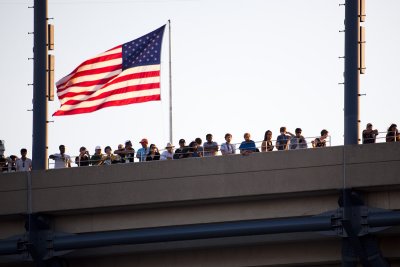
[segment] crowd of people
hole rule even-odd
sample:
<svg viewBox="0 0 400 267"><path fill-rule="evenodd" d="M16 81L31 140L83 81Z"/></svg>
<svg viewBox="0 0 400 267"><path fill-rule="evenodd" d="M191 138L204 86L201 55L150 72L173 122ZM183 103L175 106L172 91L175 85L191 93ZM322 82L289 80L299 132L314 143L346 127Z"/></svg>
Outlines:
<svg viewBox="0 0 400 267"><path fill-rule="evenodd" d="M259 148L251 138L250 133L244 133L244 142L241 142L238 148L232 142L232 135L229 133L225 134L225 142L220 145L213 140L213 134L206 134L206 141L203 143L201 138L197 138L187 145L184 139L179 139L179 147L174 150L175 146L170 143L166 144L165 149L159 150L155 144L149 144L148 140L144 138L140 141L141 147L136 153L131 141L127 140L124 145L119 144L118 149L113 151L110 146L106 146L103 151L102 146L96 146L94 154L90 155L86 147L82 146L79 151L79 155L74 160L66 153L66 149L64 145L59 145L59 152L49 156L49 159L54 160L54 168L65 168L72 167L73 163L80 167L83 166L92 166L139 162L161 160L176 160L185 158L212 157L217 155L219 150L223 156L237 154L237 149L240 154L245 156L257 152L270 152L276 150L281 151L299 149L306 149L310 146L314 148L325 147L330 133L325 129L321 130L321 135L308 143L306 139L302 134L302 128L296 128L294 134L286 130L286 127L280 127L280 133L274 141L272 138L272 131L268 130L265 133L264 138ZM17 171L30 171L32 167L32 160L26 157L28 151L24 148L21 149L21 157L12 155L7 158L4 157L4 146L0 142L0 171L4 172ZM362 144L375 143L380 131L373 129L373 125L368 123L362 133ZM391 124L386 133L386 142L396 142L400 141L400 135L396 124Z"/></svg>

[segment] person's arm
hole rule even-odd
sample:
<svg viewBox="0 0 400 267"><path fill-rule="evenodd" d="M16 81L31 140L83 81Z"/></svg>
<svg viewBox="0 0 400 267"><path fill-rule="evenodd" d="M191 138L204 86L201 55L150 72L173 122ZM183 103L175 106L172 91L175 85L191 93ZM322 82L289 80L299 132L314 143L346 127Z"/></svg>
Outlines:
<svg viewBox="0 0 400 267"><path fill-rule="evenodd" d="M289 148L290 143L291 139L292 138L287 138L287 140L286 144L284 148L284 150L288 150Z"/></svg>
<svg viewBox="0 0 400 267"><path fill-rule="evenodd" d="M222 155L226 155L227 153L227 147L226 143L222 144L221 143L221 147L220 150Z"/></svg>
<svg viewBox="0 0 400 267"><path fill-rule="evenodd" d="M218 143L216 142L214 142L213 151L215 155L217 153L219 149L218 147Z"/></svg>
<svg viewBox="0 0 400 267"><path fill-rule="evenodd" d="M68 155L67 162L68 169L69 168L71 168L71 159Z"/></svg>
<svg viewBox="0 0 400 267"><path fill-rule="evenodd" d="M267 151L267 147L266 143L268 142L264 141L263 141L261 145L261 150L262 152L266 152Z"/></svg>

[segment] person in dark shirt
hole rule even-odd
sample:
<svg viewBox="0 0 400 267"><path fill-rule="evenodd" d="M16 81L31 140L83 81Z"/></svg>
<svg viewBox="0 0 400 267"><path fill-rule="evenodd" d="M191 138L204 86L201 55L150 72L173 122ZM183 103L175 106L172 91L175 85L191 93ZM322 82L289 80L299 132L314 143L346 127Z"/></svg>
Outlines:
<svg viewBox="0 0 400 267"><path fill-rule="evenodd" d="M187 157L187 153L188 149L185 145L185 141L184 139L180 139L179 142L179 148L175 150L173 158L176 159L188 158Z"/></svg>
<svg viewBox="0 0 400 267"><path fill-rule="evenodd" d="M397 126L396 124L390 124L392 125L388 128L386 136L386 142L396 142L400 141L400 135L398 131Z"/></svg>
<svg viewBox="0 0 400 267"><path fill-rule="evenodd" d="M100 146L96 146L95 148L95 152L92 156L90 160L90 164L94 166L100 165L102 157L103 157L103 155L101 151L101 147Z"/></svg>
<svg viewBox="0 0 400 267"><path fill-rule="evenodd" d="M124 156L123 158L125 163L129 163L127 162L133 163L134 161L135 151L132 147L132 144L130 140L127 140L125 143Z"/></svg>
<svg viewBox="0 0 400 267"><path fill-rule="evenodd" d="M149 152L146 157L146 161L149 161L160 160L160 154L158 150L158 149L155 144L151 144L149 148Z"/></svg>
<svg viewBox="0 0 400 267"><path fill-rule="evenodd" d="M321 137L317 138L316 139L312 141L312 145L314 148L325 147L326 147L326 140L328 137L329 132L325 129L324 128L321 132Z"/></svg>
<svg viewBox="0 0 400 267"><path fill-rule="evenodd" d="M366 125L366 129L363 130L362 135L362 143L364 144L375 143L376 141L376 136L379 134L377 129L373 130L373 127L371 123L369 123Z"/></svg>
<svg viewBox="0 0 400 267"><path fill-rule="evenodd" d="M89 166L90 161L90 157L89 153L84 146L80 148L80 153L75 159L75 163L79 166Z"/></svg>

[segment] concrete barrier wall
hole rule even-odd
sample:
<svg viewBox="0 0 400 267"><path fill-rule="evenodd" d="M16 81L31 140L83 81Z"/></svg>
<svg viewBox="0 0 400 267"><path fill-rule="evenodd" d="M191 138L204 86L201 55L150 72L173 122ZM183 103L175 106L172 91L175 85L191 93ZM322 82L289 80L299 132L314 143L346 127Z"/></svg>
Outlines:
<svg viewBox="0 0 400 267"><path fill-rule="evenodd" d="M32 211L50 215L53 219L53 229L57 232L77 233L187 224L314 215L336 209L340 190L345 185L363 192L367 206L389 209L400 209L400 143L378 144L253 154L247 157L239 155L223 157L190 159L105 166L74 168L31 172L32 182ZM286 242L287 250L280 250L276 245L248 246L237 251L241 258L239 266L257 264L268 266L298 262L296 251L302 252L302 262L310 265L329 264L336 267L340 259L338 240L327 242L316 241L304 247L292 242ZM0 175L0 239L24 233L24 216L28 208L27 173L9 173ZM213 250L198 250L190 252L158 253L159 259L142 254L121 257L120 267L135 261L135 266L161 266L164 260L174 263L174 256L180 264L170 266L186 266L193 257L209 257L214 266L236 266L229 259L236 255L235 249L224 248L223 257ZM72 266L113 266L114 258L74 261L72 256ZM395 259L396 253L391 245L393 241L385 239L383 243L389 256ZM307 258L307 250L322 249L320 260L314 257ZM289 252L295 255L285 262L283 257ZM270 253L273 260L265 261L265 253ZM254 255L254 261L246 261L249 255Z"/></svg>

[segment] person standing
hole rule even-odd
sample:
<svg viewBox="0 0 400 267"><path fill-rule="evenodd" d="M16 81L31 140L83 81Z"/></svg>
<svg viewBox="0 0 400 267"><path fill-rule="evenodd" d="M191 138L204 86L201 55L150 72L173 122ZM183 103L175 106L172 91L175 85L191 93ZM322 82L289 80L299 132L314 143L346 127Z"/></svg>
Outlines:
<svg viewBox="0 0 400 267"><path fill-rule="evenodd" d="M397 126L396 124L390 124L392 125L388 128L386 136L386 142L396 142L400 141L400 135L398 131Z"/></svg>
<svg viewBox="0 0 400 267"><path fill-rule="evenodd" d="M280 130L280 134L277 138L276 145L277 150L287 150L289 145L291 136L295 136L289 132L286 131L286 127L281 127Z"/></svg>
<svg viewBox="0 0 400 267"><path fill-rule="evenodd" d="M106 146L104 150L105 154L102 157L101 161L99 165L109 165L118 163L118 157L112 153L112 148L110 146Z"/></svg>
<svg viewBox="0 0 400 267"><path fill-rule="evenodd" d="M89 166L90 161L90 157L89 153L85 147L83 146L79 149L80 153L75 159L75 162L79 167L84 166Z"/></svg>
<svg viewBox="0 0 400 267"><path fill-rule="evenodd" d="M139 160L139 162L143 162L146 161L147 154L150 152L148 146L148 140L145 138L144 138L139 142L142 146L142 148L138 149L136 156Z"/></svg>
<svg viewBox="0 0 400 267"><path fill-rule="evenodd" d="M225 143L221 144L221 148L220 148L222 155L232 155L236 153L236 148L235 144L231 144L232 136L230 133L226 133L225 136Z"/></svg>
<svg viewBox="0 0 400 267"><path fill-rule="evenodd" d="M21 158L17 159L16 162L16 171L31 171L32 167L32 160L26 157L27 153L27 149L26 148L22 148L20 151L21 155Z"/></svg>
<svg viewBox="0 0 400 267"><path fill-rule="evenodd" d="M290 140L290 144L289 146L291 150L296 149L306 149L308 146L306 141L304 137L304 136L301 135L302 131L301 128L296 128L295 131L295 136L292 136Z"/></svg>
<svg viewBox="0 0 400 267"><path fill-rule="evenodd" d="M101 146L96 146L95 148L95 152L92 156L90 160L90 164L93 166L95 166L100 165L102 157L103 157L103 155L101 151Z"/></svg>
<svg viewBox="0 0 400 267"><path fill-rule="evenodd" d="M135 151L132 146L132 144L130 140L127 140L125 143L125 147L123 153L122 151L123 157L123 162L128 163L133 163L134 161Z"/></svg>
<svg viewBox="0 0 400 267"><path fill-rule="evenodd" d="M166 147L165 148L166 150L161 153L160 160L173 160L174 154L172 149L175 147L170 143L167 143Z"/></svg>
<svg viewBox="0 0 400 267"><path fill-rule="evenodd" d="M185 158L187 157L187 153L188 149L185 144L186 144L185 139L180 139L179 142L179 148L176 149L174 154L173 157L175 159L180 159Z"/></svg>
<svg viewBox="0 0 400 267"><path fill-rule="evenodd" d="M71 159L69 155L65 154L65 150L66 150L64 145L60 145L59 148L60 153L53 154L49 156L49 158L54 160L55 162L54 167L55 169L62 168L70 168L71 166Z"/></svg>
<svg viewBox="0 0 400 267"><path fill-rule="evenodd" d="M364 144L375 143L376 141L376 137L379 133L377 129L373 130L373 127L371 123L369 123L366 125L366 129L363 130L362 135L362 143Z"/></svg>
<svg viewBox="0 0 400 267"><path fill-rule="evenodd" d="M146 161L151 161L160 160L160 154L156 145L155 144L151 144L149 148L149 152L146 157Z"/></svg>
<svg viewBox="0 0 400 267"><path fill-rule="evenodd" d="M312 142L312 146L315 148L322 147L326 147L326 140L328 137L329 132L325 129L324 128L321 132L321 137L317 138L313 141Z"/></svg>
<svg viewBox="0 0 400 267"><path fill-rule="evenodd" d="M261 150L262 152L273 151L274 147L272 143L272 131L268 130L265 133L263 143L262 141Z"/></svg>
<svg viewBox="0 0 400 267"><path fill-rule="evenodd" d="M213 141L212 140L213 136L210 133L206 135L206 139L207 141L203 143L204 153L204 157L216 156L216 155L218 151L218 143Z"/></svg>
<svg viewBox="0 0 400 267"><path fill-rule="evenodd" d="M241 154L246 156L254 152L257 152L257 148L255 143L254 141L250 139L250 133L245 133L244 136L244 140L239 147L240 152Z"/></svg>

